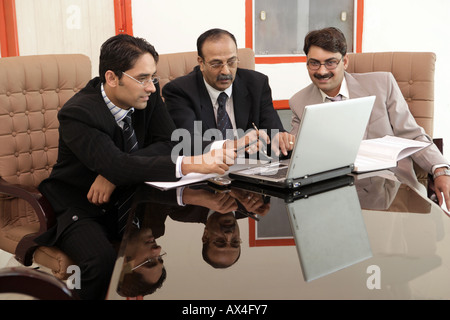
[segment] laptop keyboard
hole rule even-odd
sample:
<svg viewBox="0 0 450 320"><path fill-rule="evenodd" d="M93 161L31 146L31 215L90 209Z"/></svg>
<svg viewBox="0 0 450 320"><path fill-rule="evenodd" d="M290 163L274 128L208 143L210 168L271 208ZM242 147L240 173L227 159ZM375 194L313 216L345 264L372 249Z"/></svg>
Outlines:
<svg viewBox="0 0 450 320"><path fill-rule="evenodd" d="M243 171L241 171L241 173L253 175L258 175L266 177L269 177L277 179L280 178L280 179L285 178L287 174L288 166L279 162L274 162L276 163L271 163L263 166L251 168Z"/></svg>

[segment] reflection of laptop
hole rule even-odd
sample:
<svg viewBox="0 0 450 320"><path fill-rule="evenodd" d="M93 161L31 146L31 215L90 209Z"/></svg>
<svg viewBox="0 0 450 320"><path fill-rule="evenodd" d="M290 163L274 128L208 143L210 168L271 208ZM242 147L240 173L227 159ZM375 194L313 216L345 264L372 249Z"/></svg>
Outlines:
<svg viewBox="0 0 450 320"><path fill-rule="evenodd" d="M286 204L287 210L305 281L310 281L329 274L372 257L372 254L355 186L352 185L321 193Z"/></svg>
<svg viewBox="0 0 450 320"><path fill-rule="evenodd" d="M229 177L233 179L285 188L294 188L350 173L353 169L356 156L368 122L375 99L373 96L326 103L305 107L290 160L277 162L229 173Z"/></svg>
<svg viewBox="0 0 450 320"><path fill-rule="evenodd" d="M266 196L270 196L283 199L287 203L289 203L299 199L309 197L315 194L335 189L343 186L354 185L354 177L350 174L341 176L311 184L306 185L299 188L292 189L284 188L276 188L252 184L236 180L232 181L231 188L237 188L242 190L249 191Z"/></svg>

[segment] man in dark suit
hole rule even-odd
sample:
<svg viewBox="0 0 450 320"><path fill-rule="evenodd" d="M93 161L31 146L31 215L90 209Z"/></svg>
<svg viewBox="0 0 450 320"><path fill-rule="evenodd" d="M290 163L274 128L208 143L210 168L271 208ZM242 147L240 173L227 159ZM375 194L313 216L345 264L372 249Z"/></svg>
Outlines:
<svg viewBox="0 0 450 320"><path fill-rule="evenodd" d="M159 93L158 79L155 75L158 55L153 46L143 39L125 35L119 35L109 39L102 45L100 57L100 76L91 80L84 89L70 99L58 113L59 127L59 146L58 159L49 178L40 183L39 189L50 202L57 216L57 225L37 239L40 245L54 245L60 247L81 269L81 287L78 293L82 299L101 299L105 296L117 254L110 241L119 238L119 218L126 217L128 203L136 185L145 181L174 181L186 174L192 172L223 174L234 160L235 152L228 150L217 150L195 157L174 157L173 162L171 154L174 143L170 139L175 126L166 110Z"/></svg>
<svg viewBox="0 0 450 320"><path fill-rule="evenodd" d="M223 91L226 95L226 112L225 116L228 127L227 135L215 135L215 143L221 143L211 146L238 147L244 145L245 139L243 134L247 133L247 139L253 140L256 136L254 126L260 130L260 139L272 138L272 150L277 154L281 151L284 155L293 148L294 137L285 131L277 113L273 106L271 91L267 76L255 71L238 68L237 44L234 36L227 31L219 29L211 29L202 34L197 40L198 60L199 65L189 74L171 81L163 87L163 96L170 114L178 128L183 128L188 130L194 142L203 141L201 152L211 142L208 135L208 130L221 128L219 96ZM261 133L267 129L267 137ZM222 142L227 137L227 143Z"/></svg>

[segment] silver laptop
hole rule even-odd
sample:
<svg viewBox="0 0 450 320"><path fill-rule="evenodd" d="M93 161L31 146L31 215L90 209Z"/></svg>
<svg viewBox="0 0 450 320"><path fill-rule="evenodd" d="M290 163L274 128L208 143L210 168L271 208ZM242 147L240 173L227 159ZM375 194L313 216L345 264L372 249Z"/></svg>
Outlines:
<svg viewBox="0 0 450 320"><path fill-rule="evenodd" d="M229 173L229 178L248 182L283 188L296 188L309 184L347 174L353 170L357 153L365 132L375 100L375 96L358 98L335 102L331 102L306 106L302 116L293 151L290 159L271 163Z"/></svg>
<svg viewBox="0 0 450 320"><path fill-rule="evenodd" d="M355 186L351 185L321 193L286 204L290 223L305 281L310 281L332 273L372 257L372 253L369 240Z"/></svg>

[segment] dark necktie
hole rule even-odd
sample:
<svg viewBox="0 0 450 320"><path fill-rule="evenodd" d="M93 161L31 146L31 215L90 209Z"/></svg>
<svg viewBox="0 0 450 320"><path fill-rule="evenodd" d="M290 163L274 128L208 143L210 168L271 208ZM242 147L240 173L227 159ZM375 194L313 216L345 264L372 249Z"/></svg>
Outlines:
<svg viewBox="0 0 450 320"><path fill-rule="evenodd" d="M123 234L128 218L131 206L134 191L122 193L119 200L115 204L117 209L118 229L119 234ZM134 152L138 149L138 145L136 136L132 125L131 112L128 112L124 119L123 132L125 144L125 152L130 153Z"/></svg>
<svg viewBox="0 0 450 320"><path fill-rule="evenodd" d="M341 101L342 101L342 96L343 95L339 94L338 95L332 98L330 97L326 97L326 99L332 102Z"/></svg>
<svg viewBox="0 0 450 320"><path fill-rule="evenodd" d="M128 154L129 153L136 151L138 148L138 144L136 136L134 130L132 126L131 113L129 112L125 117L123 120L124 122L123 128L123 132L125 144L125 150Z"/></svg>
<svg viewBox="0 0 450 320"><path fill-rule="evenodd" d="M229 117L226 111L226 102L228 98L227 94L223 92L221 92L217 100L219 105L219 107L217 113L217 127L222 133L223 140L224 139L226 139L226 135L227 129L232 129L232 125Z"/></svg>

